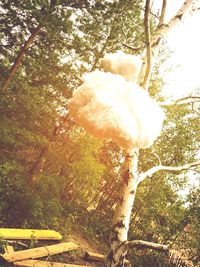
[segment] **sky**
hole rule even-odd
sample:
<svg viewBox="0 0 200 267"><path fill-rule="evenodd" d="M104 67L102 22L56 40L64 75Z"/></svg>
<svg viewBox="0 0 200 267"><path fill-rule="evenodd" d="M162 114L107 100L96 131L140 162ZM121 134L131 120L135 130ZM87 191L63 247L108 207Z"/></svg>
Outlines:
<svg viewBox="0 0 200 267"><path fill-rule="evenodd" d="M200 58L200 33L199 29L200 21L200 12L199 10L193 14L187 14L184 18L183 22L178 25L168 34L166 39L170 50L172 52L171 55L163 65L160 70L160 73L164 80L163 94L170 98L174 99L189 95L192 91L194 95L194 89L200 86L200 70L199 66ZM185 0L168 0L168 3L166 15L166 23L173 16L174 16L181 6ZM162 2L161 0L154 0L154 5L153 7L155 11L159 9ZM196 0L196 6L200 8L200 0Z"/></svg>
<svg viewBox="0 0 200 267"><path fill-rule="evenodd" d="M200 60L200 29L199 31L200 24L200 0L196 0L196 6L199 10L193 14L190 13L185 16L183 21L178 25L168 34L166 38L167 44L169 48L172 53L166 61L160 68L160 73L163 78L164 82L164 86L162 91L164 95L170 99L176 99L193 94L196 95L195 90L198 86L200 89L200 66L199 68ZM175 15L182 5L185 0L168 0L168 3L166 15L166 23ZM188 174L190 178L187 183L184 189L180 190L179 193L184 198L189 192L189 188L192 186L197 186L200 182L196 175L192 171ZM161 8L162 0L153 0L154 7L153 5L154 12L156 12Z"/></svg>

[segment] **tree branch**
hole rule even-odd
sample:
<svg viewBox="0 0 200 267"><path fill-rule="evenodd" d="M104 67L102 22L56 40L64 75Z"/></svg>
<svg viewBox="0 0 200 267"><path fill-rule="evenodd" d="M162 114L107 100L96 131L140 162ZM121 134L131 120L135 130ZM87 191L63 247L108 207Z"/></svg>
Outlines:
<svg viewBox="0 0 200 267"><path fill-rule="evenodd" d="M195 0L186 0L181 7L175 16L166 24L161 24L159 23L157 28L155 34L154 42L152 43L156 42L160 35L161 36L162 36L171 31L171 29L177 25L182 19L183 15L188 11L192 4Z"/></svg>
<svg viewBox="0 0 200 267"><path fill-rule="evenodd" d="M143 50L145 48L143 47L134 47L127 44L123 42L122 45L126 47L127 48L131 49L133 51Z"/></svg>
<svg viewBox="0 0 200 267"><path fill-rule="evenodd" d="M168 166L159 165L154 167L143 173L139 174L138 179L138 184L140 183L148 177L150 177L155 173L162 170L164 171L175 172L180 171L187 170L200 165L200 161L196 161L198 162L194 162L190 164L188 164L181 166L176 167Z"/></svg>
<svg viewBox="0 0 200 267"><path fill-rule="evenodd" d="M150 34L149 16L150 12L150 0L146 0L145 9L144 22L145 32L146 50L146 67L144 79L142 83L142 86L146 91L148 88L151 72L151 67L152 63L151 60L152 56Z"/></svg>
<svg viewBox="0 0 200 267"><path fill-rule="evenodd" d="M101 49L98 53L92 66L90 72L94 71L95 70L97 65L100 60L100 59L103 55L103 53L104 53L106 49L111 36L112 28L112 26L107 37L106 38L106 39Z"/></svg>
<svg viewBox="0 0 200 267"><path fill-rule="evenodd" d="M158 27L159 27L164 24L164 21L166 13L167 0L163 0L161 14L159 20Z"/></svg>
<svg viewBox="0 0 200 267"><path fill-rule="evenodd" d="M159 105L162 106L180 105L186 104L190 104L198 102L200 102L200 96L196 95L198 96L189 96L177 99L178 100L170 101L160 102Z"/></svg>
<svg viewBox="0 0 200 267"><path fill-rule="evenodd" d="M149 50L149 55L151 55L151 62L153 57L154 58L155 58L158 51L158 48L165 34L172 30L173 27L181 21L183 16L188 10L191 7L192 3L196 0L186 0L180 9L174 17L170 20L168 24L163 24L159 23L153 34L151 38L151 46ZM144 77L149 75L149 79L152 70L152 61L151 63L151 68L147 71L147 57L146 59L143 63L140 73L139 78L139 82L140 86L145 86L147 89L146 81L145 83ZM165 3L163 2L162 10L160 19L162 23L163 18L164 20L165 8ZM146 41L148 37L146 33L147 32L145 29L145 35ZM148 2L146 2L146 5L145 9L146 9ZM148 78L147 80L147 84L148 84ZM147 27L146 23L145 21L145 24ZM148 75L149 70L150 73ZM147 18L147 13L146 16ZM151 50L151 54L150 53Z"/></svg>
<svg viewBox="0 0 200 267"><path fill-rule="evenodd" d="M170 248L166 245L161 244L157 243L154 243L141 240L135 240L131 241L127 241L125 245L129 248L135 248L133 247L141 248L145 248L152 249L160 251L168 251L169 249Z"/></svg>

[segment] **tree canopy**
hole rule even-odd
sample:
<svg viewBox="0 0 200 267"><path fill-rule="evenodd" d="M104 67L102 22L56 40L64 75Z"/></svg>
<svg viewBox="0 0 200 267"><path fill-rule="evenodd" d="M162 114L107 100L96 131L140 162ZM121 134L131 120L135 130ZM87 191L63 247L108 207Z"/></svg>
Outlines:
<svg viewBox="0 0 200 267"><path fill-rule="evenodd" d="M1 0L0 5L0 167L0 227L39 227L43 228L53 226L57 228L77 222L81 223L90 234L96 235L107 244L109 230L111 227L114 208L118 199L121 180L124 170L123 161L126 154L113 142L106 142L92 137L79 127L75 123L68 113L68 102L74 90L82 83L81 78L82 74L100 68L100 60L106 52L114 52L121 50L133 54L145 55L145 35L143 1L69 1L29 1ZM199 188L194 187L185 200L178 192L185 187L191 176L199 180L199 171L191 167L190 171L176 172L161 170L145 181L139 186L134 209L132 214L129 233L132 239L143 239L156 242L171 243L178 249L184 249L196 265L199 263L200 238L199 219ZM189 103L175 102L170 105L163 105L166 117L162 133L150 149L140 150L138 170L144 172L158 165L177 167L197 161L199 158L200 102ZM154 67L149 92L160 103L166 102L162 93L162 77L158 76L159 65ZM151 14L149 19L152 36L157 36L156 19L155 14ZM160 56L162 61L162 50Z"/></svg>

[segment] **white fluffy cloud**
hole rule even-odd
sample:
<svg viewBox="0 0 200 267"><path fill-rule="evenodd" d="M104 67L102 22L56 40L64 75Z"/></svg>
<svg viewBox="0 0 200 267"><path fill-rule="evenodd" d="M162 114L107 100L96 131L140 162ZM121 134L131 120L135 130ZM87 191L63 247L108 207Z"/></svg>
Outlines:
<svg viewBox="0 0 200 267"><path fill-rule="evenodd" d="M95 137L102 138L106 140L114 140L115 142L129 153L132 153L135 148L145 148L151 146L161 131L164 114L160 107L157 104L144 90L134 83L128 81L123 77L119 75L106 72L96 71L83 75L84 83L76 90L74 92L72 99L70 100L69 107L70 114L74 117L78 124Z"/></svg>
<svg viewBox="0 0 200 267"><path fill-rule="evenodd" d="M142 61L140 57L138 56L127 54L121 51L112 54L107 53L101 61L101 65L104 70L108 72L110 72L114 74L118 74L122 76L128 81L137 82L138 76L142 65Z"/></svg>

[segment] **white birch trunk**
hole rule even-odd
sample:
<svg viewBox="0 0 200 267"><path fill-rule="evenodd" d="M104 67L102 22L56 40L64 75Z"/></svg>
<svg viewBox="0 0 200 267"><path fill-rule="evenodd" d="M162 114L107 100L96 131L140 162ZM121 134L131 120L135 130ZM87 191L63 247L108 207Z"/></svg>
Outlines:
<svg viewBox="0 0 200 267"><path fill-rule="evenodd" d="M144 180L147 176L152 175L155 171L163 169L160 166L156 169L152 169L141 175L138 175L137 171L138 159L138 151L136 151L134 155L130 156L130 155L127 156L125 161L126 171L122 178L121 190L119 199L116 207L113 221L113 225L110 236L110 252L107 259L107 267L123 267L125 266L127 251L127 239L131 214L134 202L136 191L138 184ZM155 59L157 55L158 48L162 40L168 32L180 22L181 22L184 14L188 11L192 4L196 2L195 0L185 0L185 1L180 9L174 17L167 24L163 24L164 20L167 1L163 0L163 4L162 11L159 24L154 33L154 35L151 41L151 46L145 59L139 77L139 83L143 85L144 78L147 71L148 76L145 83L145 89L147 90L151 74ZM156 249L158 247L165 250L168 248L159 244L157 245L153 244L152 248ZM150 31L147 33L146 31L146 39L150 38ZM148 69L147 67L147 56L150 57ZM182 170L180 167L172 170ZM149 30L147 24L146 26L146 30ZM165 170L169 170L165 165ZM147 13L146 19L148 19L148 15ZM149 243L147 247L151 247ZM142 241L143 245L145 243ZM148 9L146 12L148 13Z"/></svg>
<svg viewBox="0 0 200 267"><path fill-rule="evenodd" d="M129 226L132 209L134 202L138 181L137 167L138 159L138 151L135 151L134 155L127 155L125 162L125 172L122 178L121 189L120 195L117 204L113 220L113 225L110 236L110 248L111 246L110 252L108 256L107 266L109 267L124 266L126 259L127 250L127 246L123 246L127 240Z"/></svg>

